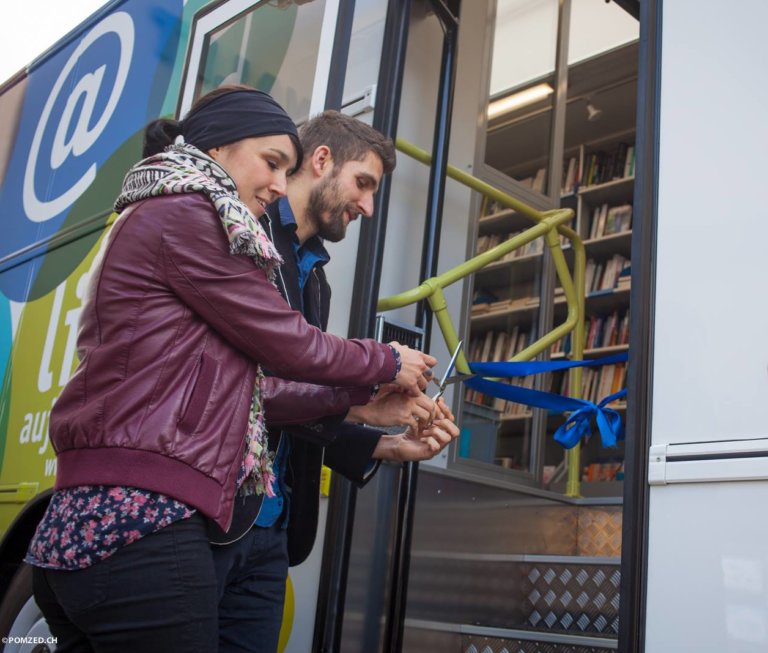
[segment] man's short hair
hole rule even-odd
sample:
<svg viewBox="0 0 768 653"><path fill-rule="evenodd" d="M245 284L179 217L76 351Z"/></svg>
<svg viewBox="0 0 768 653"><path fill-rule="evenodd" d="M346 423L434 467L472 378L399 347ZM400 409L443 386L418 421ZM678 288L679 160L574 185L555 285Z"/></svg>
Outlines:
<svg viewBox="0 0 768 653"><path fill-rule="evenodd" d="M299 137L307 159L309 159L318 146L325 145L330 149L334 164L338 164L337 171L349 160L362 161L370 151L374 152L382 161L384 174L392 173L396 164L395 148L391 140L379 132L361 121L337 111L327 110L304 123L299 129Z"/></svg>

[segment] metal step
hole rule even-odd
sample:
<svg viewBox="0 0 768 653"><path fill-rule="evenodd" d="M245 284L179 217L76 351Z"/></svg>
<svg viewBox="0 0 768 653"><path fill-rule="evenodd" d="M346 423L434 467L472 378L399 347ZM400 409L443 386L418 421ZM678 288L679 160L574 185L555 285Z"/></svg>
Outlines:
<svg viewBox="0 0 768 653"><path fill-rule="evenodd" d="M425 468L419 478L419 500L411 553L403 653L472 653L472 645L481 653L598 653L615 650L618 631L622 507L619 501L567 500L545 492L503 487ZM367 486L359 495L346 606L343 653L376 649L385 619L389 539L381 527L393 520L386 508L395 501L366 501ZM371 482L382 484L387 478L386 469ZM389 489L375 496L391 494Z"/></svg>
<svg viewBox="0 0 768 653"><path fill-rule="evenodd" d="M416 620L510 629L534 629L540 632L615 637L618 633L618 619L620 576L620 559L615 557L559 556L512 554L463 554L432 552L413 552L408 600L408 617Z"/></svg>
<svg viewBox="0 0 768 653"><path fill-rule="evenodd" d="M409 619L405 621L408 634L404 650L410 653L426 653L454 651L458 653L613 653L617 648L616 638L576 635L562 635L518 630L485 628L468 625L460 625L421 621Z"/></svg>

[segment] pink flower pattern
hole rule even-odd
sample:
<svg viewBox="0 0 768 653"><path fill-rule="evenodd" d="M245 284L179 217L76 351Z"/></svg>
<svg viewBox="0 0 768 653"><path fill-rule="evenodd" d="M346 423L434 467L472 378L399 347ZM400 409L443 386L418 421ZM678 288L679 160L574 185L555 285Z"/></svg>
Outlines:
<svg viewBox="0 0 768 653"><path fill-rule="evenodd" d="M121 548L176 521L190 517L195 511L182 503L162 494L132 487L80 486L55 492L27 552L25 562L35 566L53 569L70 570L86 568L98 560L105 559Z"/></svg>

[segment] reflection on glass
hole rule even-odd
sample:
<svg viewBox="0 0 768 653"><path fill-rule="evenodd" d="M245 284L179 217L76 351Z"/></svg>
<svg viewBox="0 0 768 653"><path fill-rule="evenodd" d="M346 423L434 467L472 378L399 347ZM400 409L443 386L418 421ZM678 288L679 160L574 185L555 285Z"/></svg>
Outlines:
<svg viewBox="0 0 768 653"><path fill-rule="evenodd" d="M573 0L569 41L568 92L567 98L562 191L563 196L575 195L581 188L598 185L633 176L634 135L636 107L638 22L617 6L583 0ZM603 205L606 197L589 198L581 208L590 213L590 220L584 220L582 235L587 238L596 236L591 214ZM629 184L624 197L609 198L608 204L626 204L633 191Z"/></svg>
<svg viewBox="0 0 768 653"><path fill-rule="evenodd" d="M489 265L475 275L470 337L466 351L469 361L502 361L512 359L538 338L535 328L539 305L542 254L544 247L543 238L538 238ZM524 472L530 472L532 440L532 412L526 406L465 389L459 456ZM525 218L492 202L484 204L477 244L477 254L488 251L528 228L530 224ZM533 387L534 376L510 380L513 384L529 388Z"/></svg>
<svg viewBox="0 0 768 653"><path fill-rule="evenodd" d="M542 194L546 193L547 172L552 115L558 10L558 0L499 0L494 38L488 111L488 130L486 142L486 161L489 165Z"/></svg>
<svg viewBox="0 0 768 653"><path fill-rule="evenodd" d="M498 0L488 105L488 127L485 152L486 162L495 169L542 194L546 192L552 113L558 10L558 0ZM539 238L490 265L475 275L471 327L467 353L471 361L508 361L538 339L537 327L542 273L543 239ZM530 474L534 443L532 410L527 406L483 395L467 389L465 393L459 454L463 457ZM476 253L486 252L533 225L524 217L493 202L486 202L482 209ZM532 388L535 376L510 380L512 384Z"/></svg>
<svg viewBox="0 0 768 653"><path fill-rule="evenodd" d="M379 66L379 58L382 48L387 8L387 4L378 0L356 0L354 4L355 8L344 86L343 101L347 101L352 98L360 97L378 76L377 70L371 70L371 64Z"/></svg>
<svg viewBox="0 0 768 653"><path fill-rule="evenodd" d="M201 76L197 81L195 97L198 97L223 84L234 83L248 84L271 94L297 122L305 120L309 113L325 0L315 0L299 5L292 3L268 4L263 2L206 36L201 66Z"/></svg>
<svg viewBox="0 0 768 653"><path fill-rule="evenodd" d="M588 244L588 264L587 337L588 355L599 355L601 350L627 351L627 334L622 330L629 320L629 283L636 101L638 22L614 3L572 0L568 41L568 59L564 151L560 204L574 209L576 227ZM549 175L561 162L550 162L559 4L557 0L498 0L488 104L485 161L496 170L543 195L548 195ZM469 350L469 360L503 360L511 358L542 335L536 331L539 312L543 247L540 240L512 253L475 275ZM538 472L545 484L562 482L563 449L550 437L564 417L542 415L542 429L533 434L531 411L525 407L467 391L464 404L461 456L525 472ZM490 250L531 225L520 214L486 202L479 223L477 253ZM605 481L622 478L623 448L604 452L594 437L583 444L584 481ZM625 366L582 374L581 395L596 401L623 385ZM560 394L570 394L567 374L550 374L541 388ZM565 302L560 288L550 300L556 325L565 320ZM554 358L566 357L573 347L567 337L549 352ZM543 454L542 470L530 469L533 450ZM531 388L532 377L513 382ZM602 302L591 301L590 292L602 295ZM516 195L518 184L510 183L511 193Z"/></svg>
<svg viewBox="0 0 768 653"><path fill-rule="evenodd" d="M588 358L628 351L629 338L631 263L631 235L633 215L634 142L636 111L638 21L617 5L587 0L572 0L568 41L567 91L560 204L575 211L575 227L586 243L585 316L584 354ZM582 441L581 458L582 482L596 484L623 479L624 443L613 449L603 448L597 436ZM626 386L627 368L623 363L592 368L582 373L578 395L595 403ZM552 442L552 431L548 429L544 453L544 467L561 464L564 452ZM552 378L555 392L575 394L562 373ZM553 347L552 357L567 356L572 348L570 336ZM611 405L626 420L626 402Z"/></svg>

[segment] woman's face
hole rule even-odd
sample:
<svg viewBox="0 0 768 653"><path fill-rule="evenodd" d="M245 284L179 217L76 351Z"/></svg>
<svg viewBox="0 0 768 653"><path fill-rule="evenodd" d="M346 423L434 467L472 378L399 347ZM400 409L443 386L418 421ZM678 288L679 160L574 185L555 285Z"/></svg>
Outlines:
<svg viewBox="0 0 768 653"><path fill-rule="evenodd" d="M291 139L286 135L269 136L246 138L231 144L211 149L208 154L224 168L234 181L241 199L257 218L263 215L268 205L286 193L288 171L293 169L296 163L296 153Z"/></svg>

